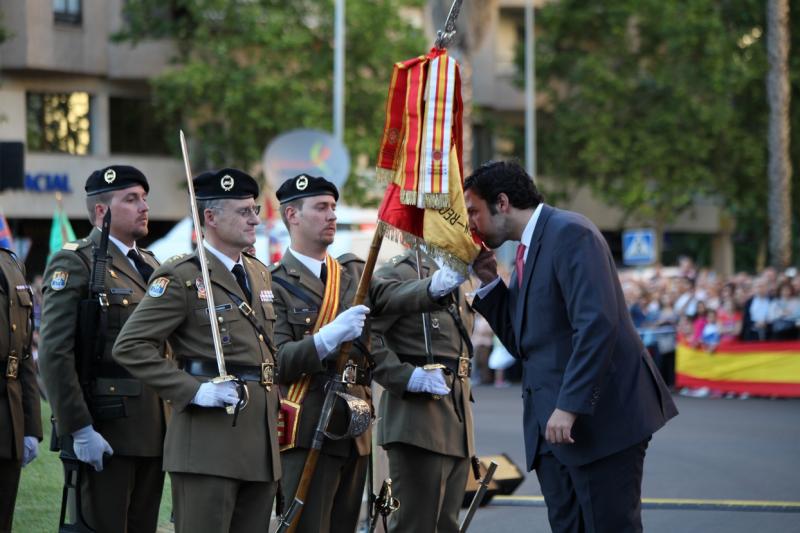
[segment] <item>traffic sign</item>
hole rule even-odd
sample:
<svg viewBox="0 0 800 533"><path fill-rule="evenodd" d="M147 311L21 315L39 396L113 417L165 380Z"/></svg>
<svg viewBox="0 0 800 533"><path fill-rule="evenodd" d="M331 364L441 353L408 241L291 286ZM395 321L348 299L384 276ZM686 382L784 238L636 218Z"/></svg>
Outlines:
<svg viewBox="0 0 800 533"><path fill-rule="evenodd" d="M634 229L624 231L622 236L623 252L623 264L631 266L644 266L652 264L656 261L656 241L654 229Z"/></svg>

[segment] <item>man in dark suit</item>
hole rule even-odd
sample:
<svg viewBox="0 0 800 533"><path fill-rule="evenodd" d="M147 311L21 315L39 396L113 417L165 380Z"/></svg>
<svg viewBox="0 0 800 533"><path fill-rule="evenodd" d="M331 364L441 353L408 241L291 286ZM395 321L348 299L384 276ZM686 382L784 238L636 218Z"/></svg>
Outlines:
<svg viewBox="0 0 800 533"><path fill-rule="evenodd" d="M472 266L482 283L472 306L485 317L508 350L523 362L524 431L527 469L536 471L548 509L550 524L555 532L642 532L640 496L644 456L651 435L677 413L668 391L631 323L609 247L596 227L584 216L545 205L530 176L514 162L490 162L479 168L465 182L465 197L471 228L493 249L510 240L521 241L508 288L497 276L494 253L484 249Z"/></svg>

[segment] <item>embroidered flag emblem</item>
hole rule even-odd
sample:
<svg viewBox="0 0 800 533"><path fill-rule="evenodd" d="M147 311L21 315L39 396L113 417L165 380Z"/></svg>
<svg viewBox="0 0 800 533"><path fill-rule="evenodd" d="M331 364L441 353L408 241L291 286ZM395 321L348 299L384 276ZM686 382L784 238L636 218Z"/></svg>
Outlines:
<svg viewBox="0 0 800 533"><path fill-rule="evenodd" d="M167 287L170 282L169 278L165 277L159 277L152 282L148 291L148 295L154 298L161 297L164 293Z"/></svg>
<svg viewBox="0 0 800 533"><path fill-rule="evenodd" d="M52 290L59 291L65 288L66 286L69 275L69 273L65 271L55 271L52 276L50 285Z"/></svg>

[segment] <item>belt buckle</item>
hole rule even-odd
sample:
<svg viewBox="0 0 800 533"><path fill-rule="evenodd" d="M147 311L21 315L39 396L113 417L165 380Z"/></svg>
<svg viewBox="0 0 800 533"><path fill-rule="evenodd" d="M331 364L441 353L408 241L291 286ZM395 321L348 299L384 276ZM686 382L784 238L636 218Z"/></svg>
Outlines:
<svg viewBox="0 0 800 533"><path fill-rule="evenodd" d="M243 301L237 306L245 316L250 316L253 312L252 308L245 302Z"/></svg>
<svg viewBox="0 0 800 533"><path fill-rule="evenodd" d="M270 362L261 362L260 385L266 388L267 391L271 390L271 387L274 383L274 363Z"/></svg>
<svg viewBox="0 0 800 533"><path fill-rule="evenodd" d="M470 373L471 362L468 357L458 357L458 365L457 376L460 378L464 378L469 377Z"/></svg>
<svg viewBox="0 0 800 533"><path fill-rule="evenodd" d="M15 352L12 351L8 356L5 377L9 379L17 379L18 375L19 365L19 359Z"/></svg>

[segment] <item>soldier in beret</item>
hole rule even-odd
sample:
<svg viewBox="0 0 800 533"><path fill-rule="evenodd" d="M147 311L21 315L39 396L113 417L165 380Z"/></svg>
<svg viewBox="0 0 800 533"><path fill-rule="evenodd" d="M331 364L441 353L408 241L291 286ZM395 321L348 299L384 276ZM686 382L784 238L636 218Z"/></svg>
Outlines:
<svg viewBox="0 0 800 533"><path fill-rule="evenodd" d="M370 343L367 317L387 313L416 312L439 308L439 299L459 286L465 279L450 269L442 269L433 278L403 282L373 278L366 304L351 307L364 265L363 261L351 253L333 259L326 251L335 238L338 191L334 184L323 178L300 175L282 184L277 193L282 218L290 233L291 245L283 259L271 267L277 317L275 336L280 367L279 377L286 400L282 406L284 416L281 460L284 471L284 488L288 497L293 497L296 492L325 398L325 385L335 372L340 345L347 341L355 341L350 357L357 365L354 383L348 387L348 393L371 404L371 371L374 353L382 349L379 342ZM368 430L357 437L338 440L325 439L296 531L305 533L354 532L357 524L371 447L371 436ZM330 427L346 427L339 413L335 413Z"/></svg>
<svg viewBox="0 0 800 533"><path fill-rule="evenodd" d="M39 364L54 415L55 427L64 447L72 446L77 457L86 464L81 481L83 515L90 527L99 532L151 532L156 530L164 476L161 467L165 419L163 407L155 391L132 376L111 358L111 349L118 333L144 296L149 278L158 263L151 253L137 246L136 242L148 234L148 181L142 172L132 166L114 165L96 171L89 176L85 185L87 210L94 228L87 238L68 243L51 258L45 273L39 352ZM99 333L103 354L80 353L77 347L83 344L77 337L80 302L88 296L94 248L100 245L102 219L110 208L111 220L105 283L107 298L107 323ZM88 367L89 383L77 371ZM163 346L157 346L159 356L163 357Z"/></svg>
<svg viewBox="0 0 800 533"><path fill-rule="evenodd" d="M33 326L33 308L31 288L25 280L24 267L10 250L0 247L0 324L5 325L0 330L0 532L11 532L15 502L22 468L36 458L42 434L39 393L34 362L30 352Z"/></svg>
<svg viewBox="0 0 800 533"><path fill-rule="evenodd" d="M444 366L445 370L424 368L428 362L425 337L421 315L408 313L380 316L373 320L373 331L384 339L387 349L378 353L374 377L386 390L380 401L377 443L387 450L394 494L402 504L390 517L389 532L440 533L457 533L459 529L458 516L465 493L470 461L474 448L470 380L472 348L469 336L473 325L473 312L465 300L464 289L453 291L448 307L429 314L430 348L435 363ZM409 250L376 271L374 275L397 280L418 279L416 252ZM440 268L427 254L421 254L421 272L426 277ZM439 396L423 393L423 384L429 381L439 381L431 387Z"/></svg>
<svg viewBox="0 0 800 533"><path fill-rule="evenodd" d="M134 375L154 388L173 408L164 446L164 469L171 474L176 533L266 531L281 472L277 438L278 390L272 383L275 366L272 338L275 315L269 272L264 264L242 250L254 244L259 208L255 201L260 191L254 179L240 170L227 168L199 175L193 180L203 232L211 286L203 280L197 252L170 259L154 273L147 295L125 325L115 344L113 356ZM218 372L207 304L208 290L213 292L227 371L241 382L213 382ZM236 416L228 415L225 408L239 402L239 386L248 388L249 402ZM167 340L174 352L175 362L162 359L158 347Z"/></svg>

